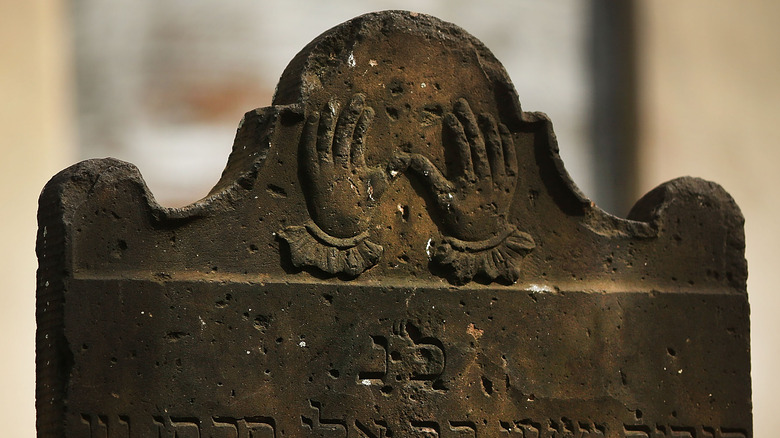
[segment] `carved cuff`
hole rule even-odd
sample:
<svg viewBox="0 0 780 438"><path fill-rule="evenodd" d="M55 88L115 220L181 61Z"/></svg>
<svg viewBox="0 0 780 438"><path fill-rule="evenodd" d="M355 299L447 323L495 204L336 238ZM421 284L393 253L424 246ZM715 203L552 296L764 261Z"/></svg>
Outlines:
<svg viewBox="0 0 780 438"><path fill-rule="evenodd" d="M315 267L329 274L335 274L344 273L351 276L356 276L373 266L377 264L383 252L383 247L368 240L368 231L349 238L340 238L329 235L320 229L313 221L309 221L303 226L290 226L278 232L279 236L289 244L292 262L295 267Z"/></svg>
<svg viewBox="0 0 780 438"><path fill-rule="evenodd" d="M499 278L512 283L519 279L519 262L536 246L533 237L511 225L507 225L506 229L492 238L482 241L465 241L452 237L445 236L443 241L433 249L432 259L439 264L451 267L457 280L462 283L466 283L472 280L474 276L481 274L492 280Z"/></svg>

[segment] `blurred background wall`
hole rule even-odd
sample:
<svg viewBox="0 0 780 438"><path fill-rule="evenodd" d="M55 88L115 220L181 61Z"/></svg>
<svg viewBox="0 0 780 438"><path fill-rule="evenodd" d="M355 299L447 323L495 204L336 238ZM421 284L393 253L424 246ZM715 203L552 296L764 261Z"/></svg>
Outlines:
<svg viewBox="0 0 780 438"><path fill-rule="evenodd" d="M505 65L526 110L547 112L553 120L565 164L580 188L602 208L623 217L636 199L661 182L686 174L720 182L735 198L746 216L747 250L752 318L755 437L772 437L780 422L774 414L773 394L780 392L775 363L779 360L780 301L773 296L771 275L779 260L780 233L772 225L778 211L774 189L778 184L780 125L775 120L780 113L780 29L774 22L780 15L780 2L638 0L621 2L603 0L439 1L342 0L329 2L227 0L217 3L202 0L136 1L60 0L0 1L0 151L0 224L0 271L4 283L0 297L0 436L34 437L34 367L35 215L38 192L54 173L81 159L112 156L137 164L158 201L167 206L183 205L203 197L217 180L226 161L238 121L248 109L269 105L276 81L289 60L310 40L334 25L365 12L387 9L411 9L454 22L482 40Z"/></svg>

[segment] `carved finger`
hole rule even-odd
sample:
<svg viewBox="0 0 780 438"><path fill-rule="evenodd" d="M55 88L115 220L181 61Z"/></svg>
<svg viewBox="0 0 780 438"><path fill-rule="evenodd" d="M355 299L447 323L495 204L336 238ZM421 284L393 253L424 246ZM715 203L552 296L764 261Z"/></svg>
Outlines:
<svg viewBox="0 0 780 438"><path fill-rule="evenodd" d="M475 117L468 103L465 99L461 98L456 103L454 107L454 111L462 126L467 140L470 147L473 160L473 166L476 177L480 179L490 177L490 169L487 157L485 143Z"/></svg>
<svg viewBox="0 0 780 438"><path fill-rule="evenodd" d="M417 174L428 184L438 201L451 199L454 189L452 185L436 166L430 160L424 156L419 154L410 154L409 168Z"/></svg>
<svg viewBox="0 0 780 438"><path fill-rule="evenodd" d="M327 163L333 161L331 160L334 130L334 122L337 109L337 104L334 102L329 102L322 111L319 118L319 124L317 136L317 152L320 163Z"/></svg>
<svg viewBox="0 0 780 438"><path fill-rule="evenodd" d="M370 107L365 107L358 121L354 131L351 150L351 160L353 167L365 167L366 165L364 155L364 142L367 130L373 120L374 114L374 110Z"/></svg>
<svg viewBox="0 0 780 438"><path fill-rule="evenodd" d="M333 146L334 164L339 165L346 168L349 163L350 151L356 124L363 111L364 99L362 95L356 94L352 99L347 107L341 112L335 129Z"/></svg>
<svg viewBox="0 0 780 438"><path fill-rule="evenodd" d="M313 175L317 173L319 169L319 165L316 147L317 145L317 129L319 121L319 114L313 114L308 116L301 135L301 158L306 174Z"/></svg>
<svg viewBox="0 0 780 438"><path fill-rule="evenodd" d="M494 182L501 184L505 178L505 162L503 152L502 140L499 134L496 123L492 116L487 113L480 115L480 125L485 138L487 154L492 176Z"/></svg>
<svg viewBox="0 0 780 438"><path fill-rule="evenodd" d="M499 124L499 130L501 137L503 146L504 158L506 165L506 171L507 177L514 178L518 172L518 165L515 147L512 134L504 124Z"/></svg>
<svg viewBox="0 0 780 438"><path fill-rule="evenodd" d="M444 124L449 129L453 136L455 144L458 150L459 164L463 175L467 180L472 181L474 180L474 170L472 162L472 154L463 127L456 117L451 113L447 113L444 118Z"/></svg>

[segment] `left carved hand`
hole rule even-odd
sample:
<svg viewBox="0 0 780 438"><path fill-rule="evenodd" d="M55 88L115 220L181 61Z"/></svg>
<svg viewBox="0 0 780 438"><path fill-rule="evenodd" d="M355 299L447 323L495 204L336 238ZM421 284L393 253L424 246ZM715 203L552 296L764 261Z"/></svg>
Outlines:
<svg viewBox="0 0 780 438"><path fill-rule="evenodd" d="M374 118L374 109L365 105L363 94L356 94L339 114L338 103L329 102L321 112L309 115L302 135L301 152L301 167L309 213L316 225L327 234L341 238L353 237L367 230L371 218L369 212L383 192L387 184L387 175L382 169L367 167L364 156L364 145L368 128Z"/></svg>

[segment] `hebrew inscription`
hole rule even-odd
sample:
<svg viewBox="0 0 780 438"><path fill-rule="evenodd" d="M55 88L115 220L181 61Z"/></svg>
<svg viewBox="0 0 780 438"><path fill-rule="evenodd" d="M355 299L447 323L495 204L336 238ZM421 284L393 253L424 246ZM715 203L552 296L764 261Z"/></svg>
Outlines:
<svg viewBox="0 0 780 438"><path fill-rule="evenodd" d="M444 347L441 341L432 337L424 336L414 324L406 321L397 321L393 326L393 335L389 338L381 336L370 336L373 350L379 353L371 355L380 361L375 367L360 371L358 375L359 383L365 385L392 385L399 382L418 381L429 381L434 382L444 372L445 364L445 356Z"/></svg>
<svg viewBox="0 0 780 438"><path fill-rule="evenodd" d="M251 417L241 418L216 416L207 418L189 417L156 416L137 418L131 421L130 417L126 415L107 415L81 414L84 430L90 438L134 438L151 432L154 437L187 438L198 438L202 437L215 438L276 438L275 419L268 417ZM151 428L145 427L151 425Z"/></svg>
<svg viewBox="0 0 780 438"><path fill-rule="evenodd" d="M626 425L624 428L624 436L628 438L668 438L672 437L691 438L746 438L748 435L746 431L737 429L723 428L702 426L698 427L692 426L688 427L678 426L668 426L658 425L654 427L641 425L642 426L632 426Z"/></svg>
<svg viewBox="0 0 780 438"><path fill-rule="evenodd" d="M733 199L717 184L689 177L668 181L641 198L625 219L604 212L576 188L561 162L551 121L542 113L524 111L509 76L490 50L460 27L422 14L389 10L361 16L330 29L302 49L283 72L271 104L244 114L222 177L203 199L181 209L159 206L135 166L111 158L80 162L53 177L40 196L37 281L36 398L38 438L56 438L511 437L538 438L752 438L749 315L742 215Z"/></svg>
<svg viewBox="0 0 780 438"><path fill-rule="evenodd" d="M700 426L644 425L624 425L618 435L611 434L608 426L588 420L573 420L565 417L560 419L537 420L527 419L508 421L499 420L496 424L479 425L475 422L466 420L449 420L442 423L430 420L411 420L409 425L415 436L434 437L442 436L447 437L507 436L535 438L603 438L609 436L618 436L626 438L744 438L748 436L746 430L723 427ZM155 437L272 438L277 436L276 421L269 417L250 417L242 418L214 416L204 420L196 417L185 417L153 416L152 421ZM322 418L322 403L309 400L313 415L300 417L304 429L317 436L388 438L395 435L388 421L379 419L365 421L355 420L351 428L345 420ZM131 434L131 421L127 415L107 415L81 414L81 421L90 438L133 438L139 434Z"/></svg>
<svg viewBox="0 0 780 438"><path fill-rule="evenodd" d="M90 438L130 438L130 422L128 416L115 416L82 414L81 417L82 424L85 426Z"/></svg>

